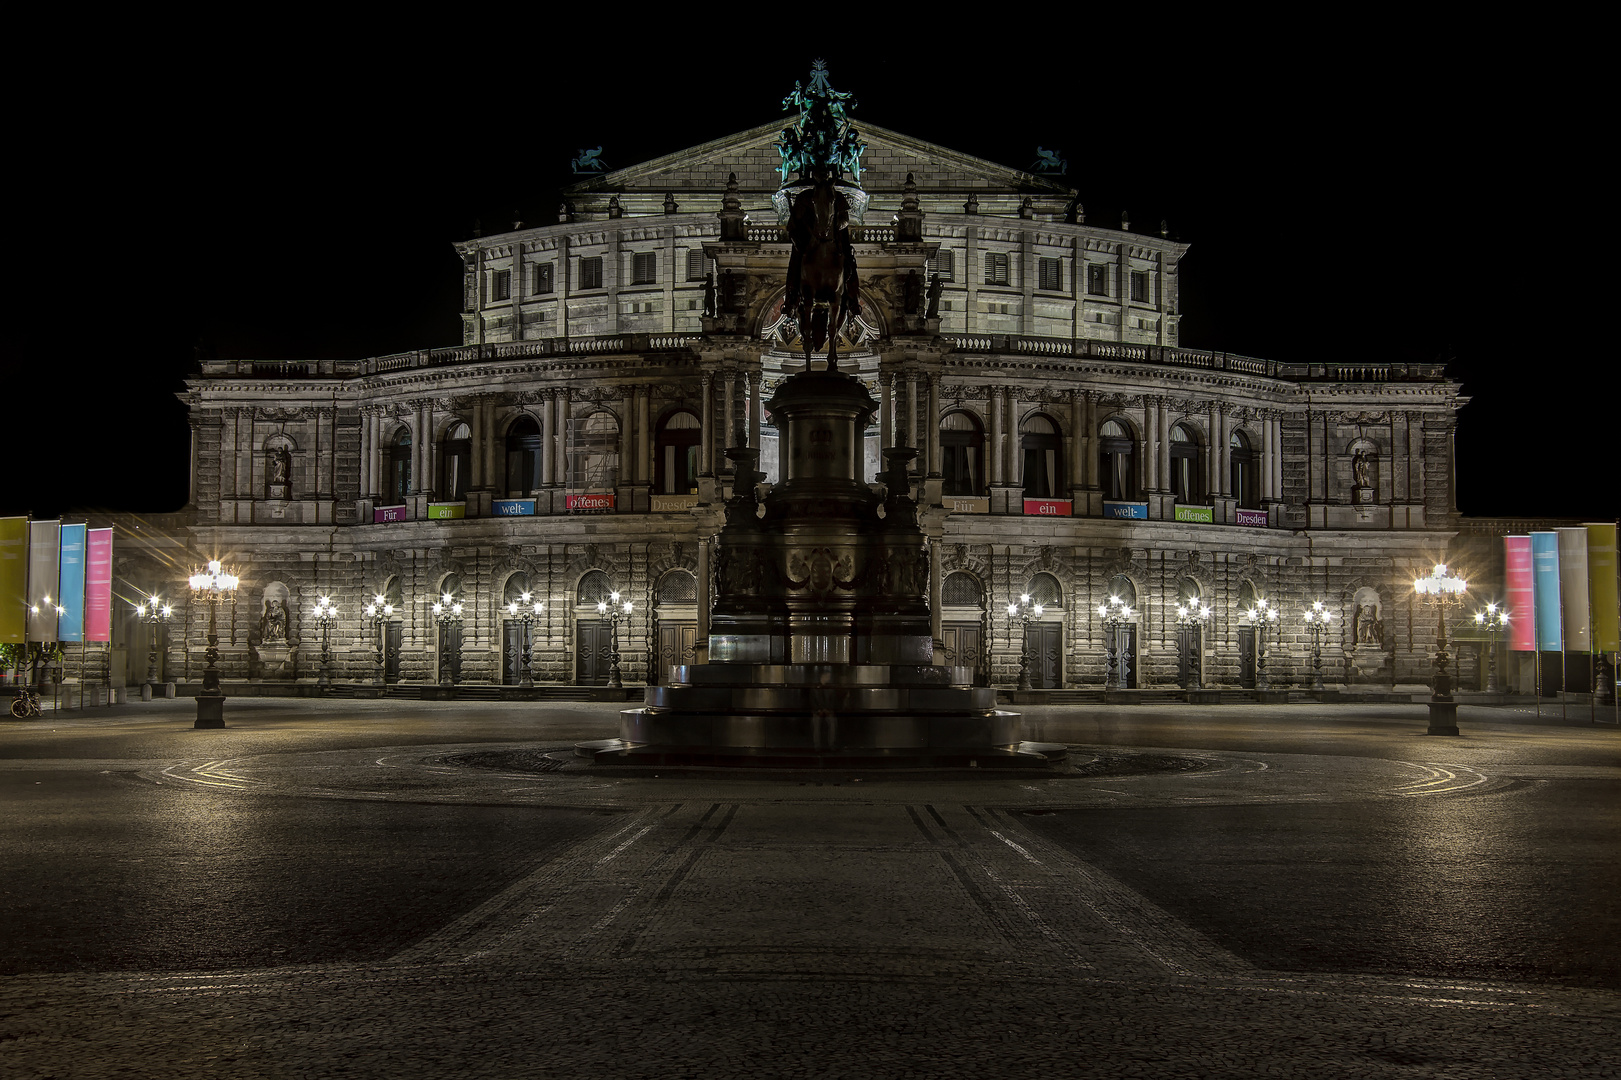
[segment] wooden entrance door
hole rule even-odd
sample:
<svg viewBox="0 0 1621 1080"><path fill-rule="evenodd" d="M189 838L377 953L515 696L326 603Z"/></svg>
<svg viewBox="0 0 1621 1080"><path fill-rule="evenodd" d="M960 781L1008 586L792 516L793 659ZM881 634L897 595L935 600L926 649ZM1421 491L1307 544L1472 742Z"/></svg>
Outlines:
<svg viewBox="0 0 1621 1080"><path fill-rule="evenodd" d="M1239 678L1241 688L1254 689L1256 685L1256 631L1254 627L1240 627L1238 631L1238 646L1240 666Z"/></svg>
<svg viewBox="0 0 1621 1080"><path fill-rule="evenodd" d="M463 626L452 624L440 627L438 638L439 681L443 682L447 680L453 683L460 683L461 650Z"/></svg>
<svg viewBox="0 0 1621 1080"><path fill-rule="evenodd" d="M684 620L664 621L659 622L659 635L657 677L661 684L668 685L675 680L677 666L692 665L696 661L697 622Z"/></svg>
<svg viewBox="0 0 1621 1080"><path fill-rule="evenodd" d="M942 623L942 639L948 664L972 668L974 685L987 685L983 650L983 631L979 622Z"/></svg>
<svg viewBox="0 0 1621 1080"><path fill-rule="evenodd" d="M384 678L386 683L394 683L399 681L401 669L401 650L403 642L403 622L391 621L385 624L384 639Z"/></svg>
<svg viewBox="0 0 1621 1080"><path fill-rule="evenodd" d="M1198 689L1202 684L1202 626L1186 626L1178 628L1178 684L1185 689Z"/></svg>
<svg viewBox="0 0 1621 1080"><path fill-rule="evenodd" d="M606 685L609 679L611 664L611 626L607 621L581 620L576 625L576 682L580 685Z"/></svg>
<svg viewBox="0 0 1621 1080"><path fill-rule="evenodd" d="M502 683L508 685L516 685L522 683L522 657L524 637L524 624L520 621L506 619L503 623L502 646Z"/></svg>
<svg viewBox="0 0 1621 1080"><path fill-rule="evenodd" d="M1061 678L1061 659L1062 625L1055 623L1030 623L1026 629L1025 646L1029 660L1029 672L1032 689L1049 689L1059 687Z"/></svg>
<svg viewBox="0 0 1621 1080"><path fill-rule="evenodd" d="M1117 687L1123 689L1134 689L1138 687L1137 638L1137 626L1130 624L1118 627L1116 632L1117 658Z"/></svg>

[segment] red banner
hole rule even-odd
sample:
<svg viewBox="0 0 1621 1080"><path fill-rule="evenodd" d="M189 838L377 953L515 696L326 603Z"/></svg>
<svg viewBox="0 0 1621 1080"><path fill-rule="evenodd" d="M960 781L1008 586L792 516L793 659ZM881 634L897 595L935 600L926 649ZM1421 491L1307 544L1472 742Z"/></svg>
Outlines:
<svg viewBox="0 0 1621 1080"><path fill-rule="evenodd" d="M111 624L113 561L113 529L89 529L85 593L85 640L106 642L111 640Z"/></svg>
<svg viewBox="0 0 1621 1080"><path fill-rule="evenodd" d="M615 505L615 495L611 493L597 493L593 494L571 494L566 497L566 509L571 510L612 510Z"/></svg>
<svg viewBox="0 0 1621 1080"><path fill-rule="evenodd" d="M1023 499L1023 503L1025 515L1050 516L1071 516L1072 501L1066 500Z"/></svg>
<svg viewBox="0 0 1621 1080"><path fill-rule="evenodd" d="M1534 633L1532 559L1530 536L1505 536L1505 554L1506 607L1509 613L1509 641L1511 650L1530 651L1535 650Z"/></svg>

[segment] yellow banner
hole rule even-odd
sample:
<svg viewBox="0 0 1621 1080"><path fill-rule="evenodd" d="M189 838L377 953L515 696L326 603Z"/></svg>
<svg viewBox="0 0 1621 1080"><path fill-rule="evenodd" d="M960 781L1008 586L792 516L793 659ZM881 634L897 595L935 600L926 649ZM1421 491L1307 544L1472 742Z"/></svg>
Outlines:
<svg viewBox="0 0 1621 1080"><path fill-rule="evenodd" d="M1615 652L1621 649L1621 623L1618 617L1617 542L1617 524L1613 523L1587 524L1589 581L1591 592L1593 650L1604 652Z"/></svg>
<svg viewBox="0 0 1621 1080"><path fill-rule="evenodd" d="M28 545L28 520L22 517L0 518L0 642L21 643L25 638L27 557Z"/></svg>

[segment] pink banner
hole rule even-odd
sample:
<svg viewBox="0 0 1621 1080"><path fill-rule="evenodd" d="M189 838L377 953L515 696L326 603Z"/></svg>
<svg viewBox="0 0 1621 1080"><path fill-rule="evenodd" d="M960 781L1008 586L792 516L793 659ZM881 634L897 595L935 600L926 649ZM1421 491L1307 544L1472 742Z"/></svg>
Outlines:
<svg viewBox="0 0 1621 1080"><path fill-rule="evenodd" d="M85 640L107 642L111 640L111 624L113 561L113 529L89 529L87 549L85 593Z"/></svg>
<svg viewBox="0 0 1621 1080"><path fill-rule="evenodd" d="M571 510L588 510L613 509L615 504L615 496L612 492L603 494L588 494L568 495L566 501L566 509Z"/></svg>
<svg viewBox="0 0 1621 1080"><path fill-rule="evenodd" d="M1506 604L1509 615L1509 641L1511 650L1530 651L1535 650L1534 635L1531 538L1527 536L1505 536L1505 562Z"/></svg>

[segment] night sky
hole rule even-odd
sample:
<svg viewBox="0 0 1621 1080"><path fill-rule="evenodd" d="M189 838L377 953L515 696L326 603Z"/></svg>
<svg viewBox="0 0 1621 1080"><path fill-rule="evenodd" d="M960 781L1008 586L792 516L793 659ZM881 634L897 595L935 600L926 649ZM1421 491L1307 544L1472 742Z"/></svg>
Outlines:
<svg viewBox="0 0 1621 1080"><path fill-rule="evenodd" d="M601 144L605 161L618 168L779 118L779 100L818 54L828 58L834 85L858 95L855 117L1011 166L1027 167L1038 144L1063 151L1091 222L1155 229L1162 218L1192 248L1182 266L1183 344L1283 360L1449 360L1473 400L1460 414L1460 505L1466 514L1614 518L1618 509L1611 353L1591 303L1604 259L1583 218L1593 165L1575 118L1563 122L1491 51L1312 51L1291 62L1260 49L1167 52L1100 34L1075 53L1074 66L953 50L795 47L784 37L735 65L693 51L624 47L572 61L540 42L510 63L497 62L499 32L474 51L437 57L338 49L199 54L195 62L120 66L101 78L94 112L75 111L33 82L9 139L28 167L7 228L10 307L0 335L14 452L0 488L0 513L49 517L71 509L176 510L186 498L188 432L177 392L199 346L223 358L299 359L356 357L459 343L459 263L450 247L481 222L486 233L551 219L574 152Z"/></svg>

